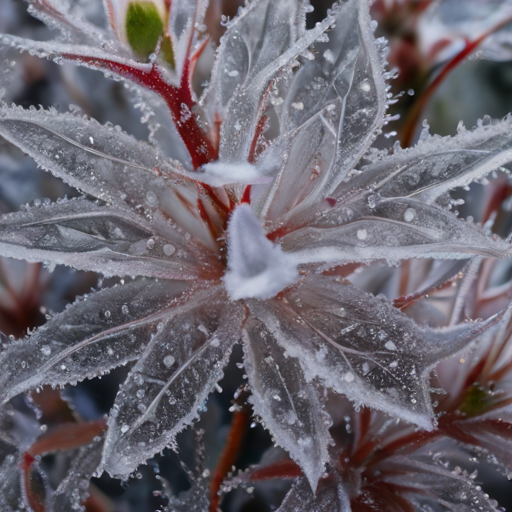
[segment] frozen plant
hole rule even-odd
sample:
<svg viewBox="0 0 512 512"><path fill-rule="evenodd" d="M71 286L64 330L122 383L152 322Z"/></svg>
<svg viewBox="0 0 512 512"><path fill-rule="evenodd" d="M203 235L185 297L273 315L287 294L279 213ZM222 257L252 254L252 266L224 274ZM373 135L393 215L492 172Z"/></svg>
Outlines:
<svg viewBox="0 0 512 512"><path fill-rule="evenodd" d="M328 389L353 403L431 432L437 425L429 382L432 369L449 356L459 353L508 313L498 313L485 320L434 329L416 323L384 297L372 295L343 279L349 266L383 261L393 265L412 258L466 260L472 257L508 258L510 243L458 218L450 209L450 191L479 180L512 161L512 119L483 124L450 138L431 137L426 126L415 148L379 152L371 147L389 119L385 112L392 97L386 82L393 74L385 70L385 41L375 38L367 0L336 1L324 20L307 30L306 15L312 8L307 0L252 0L227 25L215 56L209 83L199 96L192 86L196 66L207 48L204 20L207 0L162 2L109 0L104 4L110 23L105 29L90 23L77 5L58 0L29 0L31 12L60 33L55 41L34 41L4 34L1 43L60 63L71 62L102 71L133 89L151 129L150 143L138 141L114 125L103 125L75 111L25 109L3 102L0 106L0 135L32 157L42 167L84 194L76 199L28 205L19 212L0 217L0 255L93 271L120 279L117 285L84 296L26 338L5 344L0 355L0 395L2 402L44 385L62 386L105 374L117 366L133 364L111 410L97 472L125 479L156 453L175 444L176 435L194 422L203 403L221 378L234 344L242 343L253 412L305 474L298 497L308 503L326 469L336 466L325 399ZM338 510L350 510L344 492L339 491ZM331 499L316 508L331 511Z"/></svg>

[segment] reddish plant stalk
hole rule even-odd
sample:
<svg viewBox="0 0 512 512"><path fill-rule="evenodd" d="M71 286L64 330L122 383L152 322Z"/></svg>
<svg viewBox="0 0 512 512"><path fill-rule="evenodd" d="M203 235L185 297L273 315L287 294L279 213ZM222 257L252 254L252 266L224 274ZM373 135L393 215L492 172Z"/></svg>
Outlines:
<svg viewBox="0 0 512 512"><path fill-rule="evenodd" d="M232 420L231 427L227 440L212 477L210 484L210 512L217 512L220 501L219 491L224 479L228 474L238 458L239 452L243 442L250 417L247 411L243 409L239 409L234 412Z"/></svg>
<svg viewBox="0 0 512 512"><path fill-rule="evenodd" d="M195 169L213 160L215 153L213 146L207 135L199 126L193 110L195 103L192 98L190 86L189 68L190 64L187 60L185 64L180 85L177 87L167 82L158 67L154 65L148 69L146 65L133 66L117 60L70 54L62 54L63 59L77 60L90 65L111 71L121 76L132 80L159 95L167 104L171 113L174 123L192 158L192 163Z"/></svg>
<svg viewBox="0 0 512 512"><path fill-rule="evenodd" d="M430 84L411 109L402 128L402 138L401 136L402 147L409 147L412 145L416 129L421 115L431 97L448 75L455 68L472 53L476 50L479 45L488 37L508 24L512 22L512 16L502 21L473 41L467 41L463 50L462 50L446 63L442 70Z"/></svg>

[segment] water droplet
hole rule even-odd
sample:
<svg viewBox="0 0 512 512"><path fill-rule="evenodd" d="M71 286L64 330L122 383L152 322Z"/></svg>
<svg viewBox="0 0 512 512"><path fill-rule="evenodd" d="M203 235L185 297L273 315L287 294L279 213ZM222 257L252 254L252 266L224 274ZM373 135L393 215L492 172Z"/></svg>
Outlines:
<svg viewBox="0 0 512 512"><path fill-rule="evenodd" d="M111 312L108 310L107 309L104 313L105 318L107 318L107 319L111 317Z"/></svg>
<svg viewBox="0 0 512 512"><path fill-rule="evenodd" d="M304 109L304 104L301 102L294 102L296 103L292 103L292 107L296 110L301 111Z"/></svg>
<svg viewBox="0 0 512 512"><path fill-rule="evenodd" d="M407 92L408 95L410 96L414 96L415 92L413 89L409 89Z"/></svg>
<svg viewBox="0 0 512 512"><path fill-rule="evenodd" d="M353 373L349 372L347 372L344 376L344 380L349 383L354 381L355 377Z"/></svg>
<svg viewBox="0 0 512 512"><path fill-rule="evenodd" d="M123 425L122 425L120 430L121 430L122 433L126 433L129 429L129 426L125 424Z"/></svg>
<svg viewBox="0 0 512 512"><path fill-rule="evenodd" d="M129 309L127 305L126 304L122 306L121 310L123 314L128 315L129 313Z"/></svg>
<svg viewBox="0 0 512 512"><path fill-rule="evenodd" d="M366 240L368 236L368 233L366 229L361 229L357 231L357 238L360 240Z"/></svg>
<svg viewBox="0 0 512 512"><path fill-rule="evenodd" d="M158 205L159 203L159 201L157 195L152 191L148 191L146 194L146 201L148 205L154 207Z"/></svg>
<svg viewBox="0 0 512 512"><path fill-rule="evenodd" d="M51 353L51 347L47 345L45 345L41 347L41 352L44 354L42 355L49 356Z"/></svg>
<svg viewBox="0 0 512 512"><path fill-rule="evenodd" d="M368 92L371 90L371 86L369 82L367 80L363 80L360 85L360 89L364 92Z"/></svg>
<svg viewBox="0 0 512 512"><path fill-rule="evenodd" d="M140 399L143 398L145 394L145 390L144 389L140 389L136 392L136 396Z"/></svg>
<svg viewBox="0 0 512 512"><path fill-rule="evenodd" d="M394 342L393 341L389 341L384 345L385 347L385 348L391 351L393 351L397 349L397 348Z"/></svg>
<svg viewBox="0 0 512 512"><path fill-rule="evenodd" d="M331 50L327 49L323 54L324 57L326 61L330 63L334 63L334 59L335 60L333 52Z"/></svg>
<svg viewBox="0 0 512 512"><path fill-rule="evenodd" d="M406 222L410 222L415 218L416 214L416 213L415 209L411 208L407 208L404 213L404 219Z"/></svg>
<svg viewBox="0 0 512 512"><path fill-rule="evenodd" d="M239 71L237 70L230 70L232 71L227 71L227 75L230 77L237 77L239 75Z"/></svg>
<svg viewBox="0 0 512 512"><path fill-rule="evenodd" d="M163 251L165 255L169 257L175 254L176 250L176 248L171 244L165 244L163 247Z"/></svg>
<svg viewBox="0 0 512 512"><path fill-rule="evenodd" d="M147 240L146 245L147 249L150 250L154 248L155 244L155 240L151 238Z"/></svg>
<svg viewBox="0 0 512 512"><path fill-rule="evenodd" d="M174 364L175 360L175 358L171 355L167 355L163 360L164 365L169 368Z"/></svg>

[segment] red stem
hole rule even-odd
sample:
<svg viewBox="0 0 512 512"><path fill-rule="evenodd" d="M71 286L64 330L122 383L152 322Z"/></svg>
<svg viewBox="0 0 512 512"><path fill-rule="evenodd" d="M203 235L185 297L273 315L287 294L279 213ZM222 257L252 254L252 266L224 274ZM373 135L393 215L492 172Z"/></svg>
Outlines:
<svg viewBox="0 0 512 512"><path fill-rule="evenodd" d="M430 99L439 86L453 69L474 51L486 38L506 25L512 22L512 16L504 20L482 35L473 41L466 41L466 46L448 62L434 80L430 84L411 109L402 129L402 147L409 147L412 145L417 125L420 117Z"/></svg>
<svg viewBox="0 0 512 512"><path fill-rule="evenodd" d="M245 436L246 429L249 419L249 415L245 410L241 409L235 411L233 415L230 431L227 440L216 467L210 483L210 512L217 512L220 501L219 491L224 479L231 470L232 466L236 463L243 440Z"/></svg>

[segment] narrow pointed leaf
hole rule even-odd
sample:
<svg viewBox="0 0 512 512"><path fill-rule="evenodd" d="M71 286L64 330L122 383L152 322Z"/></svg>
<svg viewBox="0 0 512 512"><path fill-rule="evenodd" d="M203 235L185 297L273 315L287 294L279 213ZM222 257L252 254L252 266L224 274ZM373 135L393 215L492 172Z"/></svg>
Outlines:
<svg viewBox="0 0 512 512"><path fill-rule="evenodd" d="M509 243L497 237L491 238L480 231L476 226L459 219L450 212L434 205L429 205L417 200L397 198L377 202L371 210L365 203L343 204L326 211L315 221L282 237L282 246L285 251L294 252L298 262L337 262L386 260L394 262L404 259L415 258L466 259L474 255L481 255L489 257L508 257L511 250Z"/></svg>
<svg viewBox="0 0 512 512"><path fill-rule="evenodd" d="M327 485L321 489L316 493L312 491L305 478L300 478L293 486L284 499L277 512L302 512L306 511L317 512L351 512L350 499L346 491L339 481L332 485Z"/></svg>
<svg viewBox="0 0 512 512"><path fill-rule="evenodd" d="M173 51L177 72L180 77L184 70L186 62L191 58L191 54L197 44L199 28L203 25L205 15L208 4L208 0L173 0L171 3L169 21L169 30L173 45Z"/></svg>
<svg viewBox="0 0 512 512"><path fill-rule="evenodd" d="M148 193L155 194L157 203L162 196L162 191L172 183L160 176L160 172L173 175L175 162L166 161L157 150L123 132L117 127L99 124L97 121L69 113L59 114L55 111L29 110L0 104L0 135L29 155L41 166L73 187L107 202L132 205L145 204Z"/></svg>
<svg viewBox="0 0 512 512"><path fill-rule="evenodd" d="M73 459L71 466L65 479L60 483L55 492L50 499L49 510L53 512L67 512L71 511L83 512L86 510L83 503L88 496L88 489L90 480L96 471L101 461L101 454L104 440L103 437L99 437L88 445L80 449L77 454Z"/></svg>
<svg viewBox="0 0 512 512"><path fill-rule="evenodd" d="M272 80L286 69L290 70L293 61L329 29L334 23L333 17L329 16L315 27L296 39L297 33L303 32L296 20L301 11L297 12L297 2L290 0L275 2L268 0L259 0L249 6L233 23L224 37L218 66L214 72L214 80L210 95L203 100L206 111L212 111L212 121L219 110L219 105L228 100L221 129L220 140L220 159L230 162L244 162L249 159L257 127L266 105L268 89ZM217 82L225 82L225 78L218 75L227 72L237 77L242 76L227 86L232 92L231 99L223 94L222 100L217 100L216 95L220 94ZM261 27L261 23L268 23L270 28L261 41L261 32L253 31L251 27ZM251 69L238 69L249 57L252 64ZM223 50L227 45L230 49L227 54ZM229 61L222 63L223 57Z"/></svg>
<svg viewBox="0 0 512 512"><path fill-rule="evenodd" d="M70 266L77 269L99 272L107 276L141 276L171 279L195 279L201 274L200 253L192 244L186 242L183 235L174 230L166 222L151 222L125 208L104 206L85 199L76 199L31 208L21 212L0 216L0 255L31 261L43 261Z"/></svg>
<svg viewBox="0 0 512 512"><path fill-rule="evenodd" d="M496 316L481 324L463 324L454 328L437 331L418 327L413 321L393 307L387 300L370 295L345 282L339 282L334 278L317 276L309 279L286 295L286 302L275 300L271 310L258 303L250 303L251 312L264 323L289 356L298 358L308 381L317 378L327 386L356 402L417 424L427 429L432 428L433 415L430 400L428 380L431 369L442 359L461 350L484 330L495 323L502 316Z"/></svg>
<svg viewBox="0 0 512 512"><path fill-rule="evenodd" d="M292 45L305 30L305 20L303 8L298 1L286 0L279 2L273 2L269 0L258 0L246 6L229 25L228 29L222 38L212 73L212 78L205 96L202 101L212 121L217 114L223 117L227 106L237 88L245 86L260 71L270 64Z"/></svg>
<svg viewBox="0 0 512 512"><path fill-rule="evenodd" d="M425 457L408 458L397 456L386 460L386 466L385 471L390 473L384 477L385 485L398 487L400 493L414 506L414 510L424 510L433 507L441 512L464 512L468 511L489 512L498 512L503 509L494 500L490 500L488 495L467 476L463 474L454 472L441 465L435 465Z"/></svg>
<svg viewBox="0 0 512 512"><path fill-rule="evenodd" d="M178 297L190 286L184 282L163 281L157 282L143 279L97 292L76 302L28 337L11 343L0 354L0 363L4 369L0 375L0 399L2 403L22 392L46 384L63 385L94 377L140 357L159 323L163 321L176 304Z"/></svg>
<svg viewBox="0 0 512 512"><path fill-rule="evenodd" d="M318 481L325 469L325 464L328 460L328 445L331 441L328 429L330 421L314 383L307 382L297 359L287 356L283 348L264 324L257 318L251 315L245 326L247 341L244 345L244 363L252 392L251 401L255 411L261 418L264 426L269 429L278 445L282 446L301 467L308 479L310 486L315 489Z"/></svg>
<svg viewBox="0 0 512 512"><path fill-rule="evenodd" d="M289 219L298 212L293 210L300 204L302 209L320 202L337 187L368 150L383 124L387 102L386 86L383 76L383 59L371 30L367 2L357 0L351 0L343 3L335 13L335 27L328 34L329 41L315 43L316 57L311 60L306 60L294 77L286 96L281 122L281 131L286 134L278 148L281 153L293 155L282 167L266 201L265 211L270 219L276 219L285 214ZM301 162L298 169L297 160Z"/></svg>
<svg viewBox="0 0 512 512"><path fill-rule="evenodd" d="M434 136L410 149L401 150L394 154L384 157L375 163L363 168L361 174L338 188L333 196L342 200L355 194L359 194L371 189L385 198L404 197L410 196L427 203L432 203L441 195L457 187L462 187L482 178L512 161L512 139L511 128L512 118L509 117L497 123L488 125L481 125L472 131L461 130L455 137L444 137Z"/></svg>
<svg viewBox="0 0 512 512"><path fill-rule="evenodd" d="M230 355L233 344L240 340L244 309L233 304L226 309L227 297L218 287L207 291L203 291L192 297L187 304L170 312L162 322L147 348L131 371L116 399L109 420L107 437L101 466L112 475L126 477L135 470L137 466L167 446L173 446L175 436L198 416L198 410L222 375L222 370Z"/></svg>

